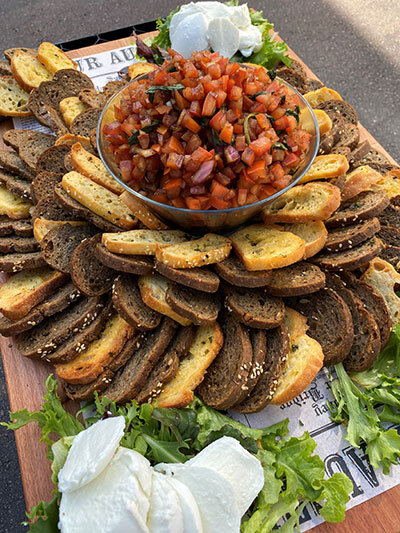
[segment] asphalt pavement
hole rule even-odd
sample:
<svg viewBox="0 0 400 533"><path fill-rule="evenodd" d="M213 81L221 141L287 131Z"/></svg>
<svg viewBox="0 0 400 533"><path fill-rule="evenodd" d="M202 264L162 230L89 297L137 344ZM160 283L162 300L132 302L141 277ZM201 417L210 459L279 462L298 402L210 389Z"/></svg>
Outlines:
<svg viewBox="0 0 400 533"><path fill-rule="evenodd" d="M275 28L283 38L326 85L335 89L357 109L360 120L393 157L400 162L399 93L400 65L400 4L397 0L376 1L372 0L274 0L266 1L252 0L247 3L257 9L263 9L266 17L275 24ZM122 27L152 20L167 14L180 3L173 0L120 0L114 3L107 0L71 0L67 2L58 0L0 0L0 18L2 25L0 36L0 50L14 46L36 47L43 41L60 42L118 29ZM13 434L0 428L0 531L5 533L25 531L20 524L24 517L24 501ZM0 420L7 419L8 404L3 371L1 367L0 376Z"/></svg>

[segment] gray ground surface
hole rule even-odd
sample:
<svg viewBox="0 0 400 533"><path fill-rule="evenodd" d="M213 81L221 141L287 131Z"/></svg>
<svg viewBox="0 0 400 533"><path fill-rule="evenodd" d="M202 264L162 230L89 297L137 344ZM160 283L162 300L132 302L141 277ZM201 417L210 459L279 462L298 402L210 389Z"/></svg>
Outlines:
<svg viewBox="0 0 400 533"><path fill-rule="evenodd" d="M380 2L369 0L277 0L268 2L260 0L249 0L248 4L258 9L263 8L266 16L272 21L282 37L327 85L339 91L356 109L363 124L396 159L400 161L399 129L400 29L400 5L398 0L387 0ZM0 13L2 24L0 35L0 49L17 45L34 46L45 40L57 42L85 36L151 20L167 13L179 4L174 0L120 0L114 3L107 0L71 0L66 3L59 0L37 0L30 2L23 0L0 0ZM24 515L24 507L21 483L13 436L0 428L1 481L0 486L0 532L13 532L24 531L20 523ZM8 405L3 373L0 373L0 419L5 420L8 409Z"/></svg>

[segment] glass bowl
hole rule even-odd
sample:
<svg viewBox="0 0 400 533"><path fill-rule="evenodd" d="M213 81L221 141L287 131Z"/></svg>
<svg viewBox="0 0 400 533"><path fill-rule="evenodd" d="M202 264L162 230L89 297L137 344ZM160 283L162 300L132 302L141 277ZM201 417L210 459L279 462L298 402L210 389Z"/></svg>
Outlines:
<svg viewBox="0 0 400 533"><path fill-rule="evenodd" d="M124 188L143 202L151 211L170 225L194 233L199 233L203 231L220 232L228 232L240 226L253 217L259 214L267 204L295 185L308 171L317 153L319 145L319 132L317 120L310 106L304 97L288 83L280 78L275 78L286 86L288 90L297 94L300 100L300 113L310 126L306 129L312 136L310 142L310 149L303 163L297 170L293 176L293 180L288 186L269 197L249 205L219 210L193 210L185 208L180 208L160 203L138 193L122 180L118 166L103 134L103 126L115 121L114 106L119 103L123 92L127 86L118 91L107 103L100 117L97 129L97 144L99 154L106 168L117 182L121 184ZM136 81L148 75L135 78Z"/></svg>

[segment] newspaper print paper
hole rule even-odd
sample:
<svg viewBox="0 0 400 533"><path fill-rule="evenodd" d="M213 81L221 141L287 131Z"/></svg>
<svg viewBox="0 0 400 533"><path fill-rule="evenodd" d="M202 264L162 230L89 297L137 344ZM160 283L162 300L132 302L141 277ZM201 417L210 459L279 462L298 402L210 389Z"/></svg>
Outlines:
<svg viewBox="0 0 400 533"><path fill-rule="evenodd" d="M326 399L333 400L327 373L322 369L308 389L292 401L281 406L269 406L259 413L250 415L240 415L231 411L230 415L237 420L251 427L262 428L289 417L290 435L299 436L307 430L317 443L315 452L324 460L327 477L337 472L345 472L353 482L353 490L347 508L349 509L387 490L400 483L400 466L392 466L391 474L385 477L381 471L375 471L369 464L362 450L353 448L343 437L342 427L331 422L326 405ZM130 46L76 59L80 70L89 76L97 89L101 89L107 82L118 79L118 71L135 62L136 47L133 42ZM305 508L301 517L301 531L307 531L324 521L318 512L319 504L312 504ZM31 128L52 133L31 117L14 119L15 128Z"/></svg>

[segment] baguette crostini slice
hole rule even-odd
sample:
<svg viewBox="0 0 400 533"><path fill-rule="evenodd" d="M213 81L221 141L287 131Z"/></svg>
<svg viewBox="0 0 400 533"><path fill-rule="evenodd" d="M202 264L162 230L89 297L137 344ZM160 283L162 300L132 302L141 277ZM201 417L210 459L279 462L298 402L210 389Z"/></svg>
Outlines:
<svg viewBox="0 0 400 533"><path fill-rule="evenodd" d="M14 54L11 60L11 68L15 78L20 86L28 93L33 89L39 86L44 81L52 80L52 75L40 61L30 53L25 52L22 50L17 50Z"/></svg>
<svg viewBox="0 0 400 533"><path fill-rule="evenodd" d="M153 230L164 230L169 229L167 225L153 213L150 210L146 205L132 194L126 191L121 194L120 199L148 229Z"/></svg>
<svg viewBox="0 0 400 533"><path fill-rule="evenodd" d="M335 178L344 174L349 170L349 163L344 155L336 154L331 153L317 156L306 174L301 178L300 183L305 183L317 180Z"/></svg>
<svg viewBox="0 0 400 533"><path fill-rule="evenodd" d="M59 70L64 69L77 69L78 64L67 56L62 50L53 44L49 42L43 42L39 45L37 53L39 61L44 65L49 72L53 74Z"/></svg>
<svg viewBox="0 0 400 533"><path fill-rule="evenodd" d="M153 230L141 229L126 232L110 233L104 233L102 239L102 244L110 251L114 253L132 255L154 255L156 252L156 246L162 247L169 246L176 243L183 243L188 237L184 232L179 230Z"/></svg>
<svg viewBox="0 0 400 533"><path fill-rule="evenodd" d="M11 116L29 116L31 112L28 107L28 103L29 93L23 90L13 76L0 76L0 116L4 117Z"/></svg>
<svg viewBox="0 0 400 533"><path fill-rule="evenodd" d="M304 259L311 257L319 252L325 245L328 233L323 221L313 221L315 222L310 222L287 224L284 225L284 230L293 233L301 238L305 241L305 248Z"/></svg>

